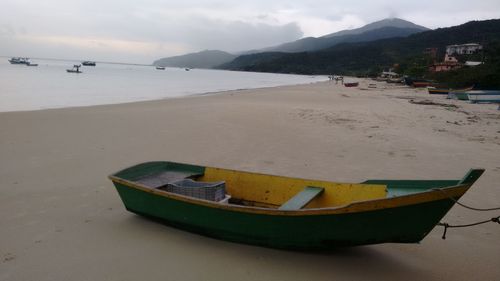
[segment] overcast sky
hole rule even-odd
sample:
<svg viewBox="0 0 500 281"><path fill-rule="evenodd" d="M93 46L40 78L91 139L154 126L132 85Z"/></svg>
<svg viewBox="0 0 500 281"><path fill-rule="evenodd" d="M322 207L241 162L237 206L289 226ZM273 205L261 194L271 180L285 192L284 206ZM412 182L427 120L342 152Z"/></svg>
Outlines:
<svg viewBox="0 0 500 281"><path fill-rule="evenodd" d="M310 1L278 0L220 1L198 0L168 1L163 0L0 0L0 55L73 59L142 63L148 64L157 58L210 49L216 49L233 52L271 46L309 36L320 36L342 30L360 27L371 22L390 17L398 17L433 29L461 24L473 20L500 18L500 0L454 1L419 0L408 1L380 0L367 1L347 0L320 0Z"/></svg>

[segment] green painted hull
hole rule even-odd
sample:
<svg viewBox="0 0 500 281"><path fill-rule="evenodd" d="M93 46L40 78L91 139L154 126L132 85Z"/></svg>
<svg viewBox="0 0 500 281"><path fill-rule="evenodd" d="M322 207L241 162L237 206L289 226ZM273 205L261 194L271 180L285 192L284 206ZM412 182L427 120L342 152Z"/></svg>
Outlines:
<svg viewBox="0 0 500 281"><path fill-rule="evenodd" d="M197 233L225 240L277 248L309 250L331 249L335 247L392 242L409 243L416 243L423 239L453 205L453 201L445 200L412 206L381 210L377 211L337 215L283 216L260 214L251 214L212 208L188 203L154 195L143 191L122 186L118 184L117 189L127 209L135 213L160 219L168 224Z"/></svg>
<svg viewBox="0 0 500 281"><path fill-rule="evenodd" d="M166 196L161 196L154 192L138 188L129 182L116 180L120 173L110 176L127 210L142 215L159 219L167 224L196 233L224 240L276 248L300 250L325 250L339 247L383 243L416 243L422 240L451 208L454 202L447 197L399 206L349 212L317 213L305 211L303 215L297 212L261 211L265 208L247 207L228 209L205 204L199 204ZM417 189L429 189L446 185L456 185L458 181L385 181L393 196ZM183 166L179 169L188 173L191 167L193 173L202 173L203 167L194 166ZM142 173L130 169L126 174L130 179ZM464 193L469 185L463 188ZM439 195L440 191L433 191ZM382 200L380 204L389 200ZM458 199L461 196L453 196ZM373 181L379 183L384 181Z"/></svg>
<svg viewBox="0 0 500 281"><path fill-rule="evenodd" d="M461 92L457 92L455 93L454 93L457 99L460 100L469 100L469 98L467 94L468 93Z"/></svg>

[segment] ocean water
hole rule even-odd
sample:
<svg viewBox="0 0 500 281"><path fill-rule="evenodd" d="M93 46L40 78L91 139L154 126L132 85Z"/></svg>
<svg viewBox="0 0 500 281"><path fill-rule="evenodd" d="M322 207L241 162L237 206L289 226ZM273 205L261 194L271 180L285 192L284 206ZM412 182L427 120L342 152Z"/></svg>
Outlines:
<svg viewBox="0 0 500 281"><path fill-rule="evenodd" d="M309 76L212 70L194 69L187 71L183 68L167 68L163 70L157 70L152 66L146 66L98 63L96 67L82 66L82 73L67 73L65 70L80 62L72 61L40 60L32 59L32 63L38 63L38 67L29 67L25 65L12 65L8 62L8 58L0 58L0 112L15 111L38 110L42 109L124 103L137 101L154 100L230 90L257 88L310 83L327 80L326 76Z"/></svg>

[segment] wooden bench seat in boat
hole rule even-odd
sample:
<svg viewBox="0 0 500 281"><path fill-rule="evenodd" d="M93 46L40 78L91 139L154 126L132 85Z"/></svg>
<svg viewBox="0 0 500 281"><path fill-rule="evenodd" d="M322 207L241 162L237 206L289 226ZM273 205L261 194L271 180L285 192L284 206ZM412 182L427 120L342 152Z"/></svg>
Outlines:
<svg viewBox="0 0 500 281"><path fill-rule="evenodd" d="M300 210L316 197L323 193L324 189L325 188L308 186L307 187L282 205L279 209L280 210Z"/></svg>

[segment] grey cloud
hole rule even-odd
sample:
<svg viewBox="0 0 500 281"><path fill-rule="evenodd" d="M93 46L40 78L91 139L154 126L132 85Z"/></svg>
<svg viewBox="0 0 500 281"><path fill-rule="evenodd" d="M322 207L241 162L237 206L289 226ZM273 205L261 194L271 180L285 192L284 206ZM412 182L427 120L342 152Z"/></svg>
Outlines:
<svg viewBox="0 0 500 281"><path fill-rule="evenodd" d="M274 45L289 41L297 40L303 36L303 33L296 23L290 23L285 25L279 26L264 24L252 24L239 21L223 23L206 21L203 25L197 25L191 26L187 32L181 36L185 41L194 46L204 46L205 49L218 49L233 52L265 47Z"/></svg>
<svg viewBox="0 0 500 281"><path fill-rule="evenodd" d="M278 44L299 39L304 35L297 23L290 23L283 25L274 25L262 23L252 23L241 21L216 20L198 16L191 16L163 22L162 17L152 18L128 18L125 25L123 20L106 21L99 23L107 28L98 29L97 25L89 29L94 30L93 35L98 34L103 37L116 37L129 40L139 40L170 43L176 43L193 46L193 51L205 49L219 49L227 51L241 51L253 48L260 48Z"/></svg>
<svg viewBox="0 0 500 281"><path fill-rule="evenodd" d="M304 0L300 1L276 0L231 1L227 0L188 0L180 1L146 0L139 1L123 0L76 0L66 1L54 0L34 1L2 0L0 12L0 55L5 55L20 51L39 56L55 57L63 55L70 57L86 56L102 59L130 61L126 47L116 47L116 51L112 51L113 43L109 43L109 51L101 41L114 42L141 42L159 47L156 53L150 48L142 54L130 52L130 56L136 56L135 61L142 60L147 62L159 56L168 56L206 49L219 49L232 52L266 47L295 40L305 36L317 35L331 33L347 27L355 27L391 16L397 16L431 28L455 25L474 19L498 18L500 14L498 0L488 0L476 1L473 6L466 0L433 1L435 0L405 1L382 0L366 1L338 0ZM95 45L104 48L70 47L57 45L49 42L41 44L17 38L44 37L65 38L94 41Z"/></svg>

